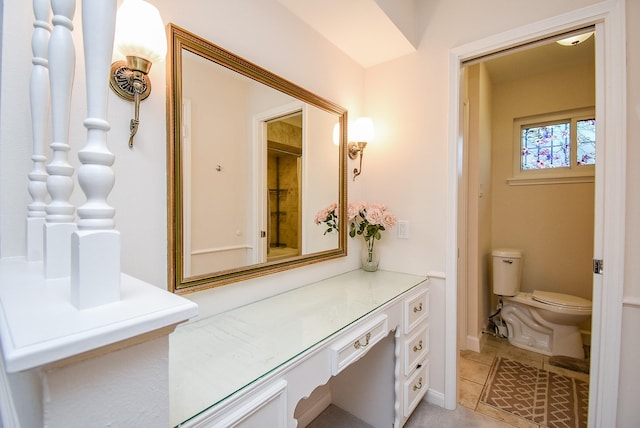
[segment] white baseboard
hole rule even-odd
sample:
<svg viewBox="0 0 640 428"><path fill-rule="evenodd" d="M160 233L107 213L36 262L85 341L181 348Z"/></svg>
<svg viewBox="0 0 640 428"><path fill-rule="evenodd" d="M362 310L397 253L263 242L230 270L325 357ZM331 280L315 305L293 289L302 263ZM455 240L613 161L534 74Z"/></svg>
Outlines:
<svg viewBox="0 0 640 428"><path fill-rule="evenodd" d="M480 350L477 352L481 352L482 349L488 339L488 334L485 334L481 332L480 334L480 338L479 342ZM485 328L486 330L486 327Z"/></svg>
<svg viewBox="0 0 640 428"><path fill-rule="evenodd" d="M465 345L465 349L468 350L479 353L481 348L480 347L480 342L479 338L472 336L467 336L466 339Z"/></svg>
<svg viewBox="0 0 640 428"><path fill-rule="evenodd" d="M465 349L475 352L479 353L483 344L486 339L483 334L479 337L473 336L467 336L466 338Z"/></svg>
<svg viewBox="0 0 640 428"><path fill-rule="evenodd" d="M487 340L487 334L482 333L487 329L487 325L483 325L481 330L477 336L468 335L466 338L465 349L473 351L479 353Z"/></svg>
<svg viewBox="0 0 640 428"><path fill-rule="evenodd" d="M436 391L430 388L425 396L424 400L429 403L441 407L445 407L445 403L444 394L438 391Z"/></svg>
<svg viewBox="0 0 640 428"><path fill-rule="evenodd" d="M326 393L319 394L316 396L314 396L314 402L307 408L301 413L297 416L298 428L304 428L307 426L323 412L332 402L332 397L329 389L327 387Z"/></svg>

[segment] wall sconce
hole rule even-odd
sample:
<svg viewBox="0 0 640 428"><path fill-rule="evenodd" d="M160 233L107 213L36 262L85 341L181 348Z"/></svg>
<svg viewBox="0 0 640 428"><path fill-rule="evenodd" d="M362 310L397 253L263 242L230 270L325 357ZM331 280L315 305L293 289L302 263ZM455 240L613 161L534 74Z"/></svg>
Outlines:
<svg viewBox="0 0 640 428"><path fill-rule="evenodd" d="M356 140L348 143L348 154L351 159L356 159L359 155L359 167L353 170L354 175L353 180L362 173L362 162L364 149L373 138L374 134L372 118L365 117L359 117L356 121L353 128L353 139Z"/></svg>
<svg viewBox="0 0 640 428"><path fill-rule="evenodd" d="M133 139L137 131L139 122L139 110L140 102L149 96L151 89L151 83L147 76L153 63L164 60L167 50L167 43L163 23L157 8L143 0L125 0L117 12L114 44L116 48L128 60L114 62L111 67L110 87L122 98L129 101L134 101L134 117L130 123L130 132L129 147L133 147Z"/></svg>

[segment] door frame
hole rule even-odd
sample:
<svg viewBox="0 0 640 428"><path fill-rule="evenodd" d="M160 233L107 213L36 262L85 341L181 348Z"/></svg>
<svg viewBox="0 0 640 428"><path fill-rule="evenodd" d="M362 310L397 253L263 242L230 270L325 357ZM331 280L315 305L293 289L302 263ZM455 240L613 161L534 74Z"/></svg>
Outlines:
<svg viewBox="0 0 640 428"><path fill-rule="evenodd" d="M459 188L462 178L462 155L463 145L461 131L461 66L464 61L557 34L591 25L596 25L596 114L598 118L597 139L607 143L598 146L595 192L594 258L606 259L606 269L602 275L594 275L591 350L591 368L589 410L589 426L614 426L616 421L620 358L623 290L624 282L626 126L625 0L613 0L600 3L535 23L523 26L452 49L449 54L449 111L447 229L446 277L449 283L445 290L445 360L445 373L444 404L447 409L454 409L457 404L457 332L458 251L465 252L458 247L458 232L459 216L464 214L459 208Z"/></svg>

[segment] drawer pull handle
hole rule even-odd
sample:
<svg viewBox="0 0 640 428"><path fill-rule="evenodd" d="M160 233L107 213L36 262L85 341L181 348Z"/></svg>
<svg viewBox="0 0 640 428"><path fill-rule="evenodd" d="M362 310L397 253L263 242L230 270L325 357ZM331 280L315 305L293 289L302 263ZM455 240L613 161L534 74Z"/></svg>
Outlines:
<svg viewBox="0 0 640 428"><path fill-rule="evenodd" d="M371 336L371 333L367 333L365 337L366 341L363 345L360 341L361 340L357 340L354 344L355 349L358 349L363 348L369 345Z"/></svg>
<svg viewBox="0 0 640 428"><path fill-rule="evenodd" d="M423 342L424 341L420 340L419 344L414 346L413 349L414 352L417 352L422 350L423 348Z"/></svg>
<svg viewBox="0 0 640 428"><path fill-rule="evenodd" d="M421 301L420 304L416 307L413 308L413 312L415 313L419 312L423 310L423 305Z"/></svg>
<svg viewBox="0 0 640 428"><path fill-rule="evenodd" d="M420 377L417 384L414 384L413 389L413 391L416 391L421 389L423 385L422 382L423 378L421 377Z"/></svg>

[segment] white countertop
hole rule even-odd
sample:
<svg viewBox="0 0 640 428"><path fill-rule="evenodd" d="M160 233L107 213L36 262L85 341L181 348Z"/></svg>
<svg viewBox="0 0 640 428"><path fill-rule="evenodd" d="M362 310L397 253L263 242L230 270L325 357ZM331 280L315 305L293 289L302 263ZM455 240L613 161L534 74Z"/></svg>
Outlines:
<svg viewBox="0 0 640 428"><path fill-rule="evenodd" d="M393 272L379 271L372 273L355 270L214 316L179 326L170 337L170 421L172 427L182 423L214 405L381 306L425 281L426 277Z"/></svg>
<svg viewBox="0 0 640 428"><path fill-rule="evenodd" d="M26 262L24 258L0 259L0 340L6 369L9 373L30 369L93 350L185 321L197 315L197 305L193 302L127 275L121 275L121 297L120 301L88 309L80 310L70 303L70 278L50 280L44 279L42 263Z"/></svg>

